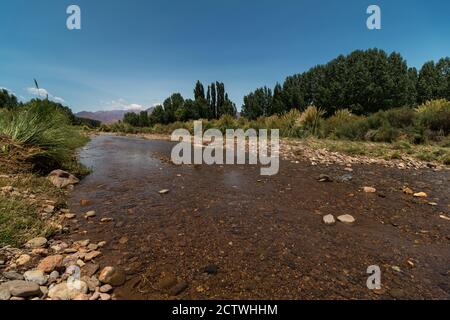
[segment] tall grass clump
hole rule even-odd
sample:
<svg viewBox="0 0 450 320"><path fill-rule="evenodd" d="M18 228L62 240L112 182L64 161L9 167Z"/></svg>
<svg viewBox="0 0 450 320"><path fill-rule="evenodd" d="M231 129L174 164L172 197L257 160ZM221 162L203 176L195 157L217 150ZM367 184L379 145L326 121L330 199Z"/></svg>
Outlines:
<svg viewBox="0 0 450 320"><path fill-rule="evenodd" d="M301 129L298 125L298 120L299 120L301 116L301 112L300 111L296 109L292 109L292 110L285 114L280 117L280 132L281 136L286 137L300 137L301 135Z"/></svg>
<svg viewBox="0 0 450 320"><path fill-rule="evenodd" d="M317 135L320 128L321 123L326 113L324 110L315 106L309 106L300 116L297 121L297 125L303 129L308 133L312 135Z"/></svg>
<svg viewBox="0 0 450 320"><path fill-rule="evenodd" d="M9 110L0 110L0 134L9 138L14 142L22 145L37 148L29 160L41 167L61 167L72 160L74 150L84 144L86 139L79 134L70 124L68 117L61 111L43 101L39 103Z"/></svg>

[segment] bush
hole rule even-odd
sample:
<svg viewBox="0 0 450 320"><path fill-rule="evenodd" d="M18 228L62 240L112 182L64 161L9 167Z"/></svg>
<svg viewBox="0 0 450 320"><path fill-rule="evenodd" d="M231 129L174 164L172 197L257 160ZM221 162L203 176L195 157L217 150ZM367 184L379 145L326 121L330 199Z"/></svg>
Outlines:
<svg viewBox="0 0 450 320"><path fill-rule="evenodd" d="M347 109L340 109L335 112L335 114L324 121L323 126L322 136L324 137L335 136L335 132L337 127L344 125L345 125L350 122L356 120L358 117L353 114Z"/></svg>
<svg viewBox="0 0 450 320"><path fill-rule="evenodd" d="M429 129L436 132L441 132L442 136L447 136L450 132L450 102L444 99L429 101L424 104L420 106L416 109L418 114L418 124L425 128Z"/></svg>
<svg viewBox="0 0 450 320"><path fill-rule="evenodd" d="M26 106L10 110L2 110L0 113L0 134L7 136L15 142L25 145L36 147L36 152L31 156L30 160L40 168L45 169L45 168L62 167L73 160L73 153L75 149L81 146L85 143L87 138L83 138L71 125L67 115L54 107L50 104L46 104L44 100L42 104L31 106Z"/></svg>
<svg viewBox="0 0 450 320"><path fill-rule="evenodd" d="M408 128L414 126L417 118L417 114L413 108L407 107L399 108L391 109L380 113L384 114L385 118L390 125L394 128Z"/></svg>
<svg viewBox="0 0 450 320"><path fill-rule="evenodd" d="M356 116L346 121L344 121L336 124L334 131L334 136L339 139L360 140L365 140L366 135L370 128L368 123L367 118L360 116L356 117Z"/></svg>

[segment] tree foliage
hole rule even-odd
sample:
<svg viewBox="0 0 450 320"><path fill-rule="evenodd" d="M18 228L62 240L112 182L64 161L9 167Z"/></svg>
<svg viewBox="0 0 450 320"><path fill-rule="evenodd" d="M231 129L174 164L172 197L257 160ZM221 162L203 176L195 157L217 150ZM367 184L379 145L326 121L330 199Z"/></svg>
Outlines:
<svg viewBox="0 0 450 320"><path fill-rule="evenodd" d="M450 58L441 59L438 63L430 62L426 63L419 72L414 68L410 68L400 54L394 52L390 54L378 49L372 49L364 51L358 50L346 56L342 55L324 65L315 66L306 72L288 77L282 86L276 84L271 99L267 88L261 88L251 93L244 98L243 115L253 119L263 116L285 113L293 109L304 110L312 105L322 108L328 116L332 115L338 110L348 109L353 113L359 115L367 115L383 110L405 106L413 106L429 100L443 98L450 99Z"/></svg>

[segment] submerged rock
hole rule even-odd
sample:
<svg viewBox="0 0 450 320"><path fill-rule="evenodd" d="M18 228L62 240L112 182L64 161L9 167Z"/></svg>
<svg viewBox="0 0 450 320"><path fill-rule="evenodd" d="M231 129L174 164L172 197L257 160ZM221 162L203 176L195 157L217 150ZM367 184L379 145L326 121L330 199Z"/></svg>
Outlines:
<svg viewBox="0 0 450 320"><path fill-rule="evenodd" d="M323 222L327 225L333 225L337 222L336 221L333 215L330 214L323 217Z"/></svg>
<svg viewBox="0 0 450 320"><path fill-rule="evenodd" d="M109 266L104 268L103 268L99 275L99 279L102 283L107 284L109 284L113 286L120 286L124 284L126 280L126 278L124 272L119 269L114 267Z"/></svg>
<svg viewBox="0 0 450 320"><path fill-rule="evenodd" d="M347 224L352 224L356 221L354 217L348 214L344 215L342 215L337 218L340 222Z"/></svg>

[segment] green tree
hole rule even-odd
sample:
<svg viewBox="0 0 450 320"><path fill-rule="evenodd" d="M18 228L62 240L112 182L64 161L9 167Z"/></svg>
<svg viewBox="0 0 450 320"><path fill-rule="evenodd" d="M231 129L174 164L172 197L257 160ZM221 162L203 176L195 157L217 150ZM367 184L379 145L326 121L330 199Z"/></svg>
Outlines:
<svg viewBox="0 0 450 320"><path fill-rule="evenodd" d="M150 125L161 124L165 123L165 120L166 118L164 109L162 105L159 105L155 107L153 111L149 117L149 123Z"/></svg>
<svg viewBox="0 0 450 320"><path fill-rule="evenodd" d="M9 93L6 89L0 89L0 109L3 108L12 109L17 107L20 105L15 95Z"/></svg>
<svg viewBox="0 0 450 320"><path fill-rule="evenodd" d="M196 100L201 99L205 99L205 93L203 84L199 81L197 81L194 91L194 99Z"/></svg>
<svg viewBox="0 0 450 320"><path fill-rule="evenodd" d="M250 119L256 119L262 116L268 116L272 109L272 93L270 89L266 87L264 87L256 90L248 95L244 97L244 104L242 108L242 115Z"/></svg>
<svg viewBox="0 0 450 320"><path fill-rule="evenodd" d="M124 115L123 122L132 126L138 127L139 125L140 127L139 115L133 112L129 112Z"/></svg>
<svg viewBox="0 0 450 320"><path fill-rule="evenodd" d="M149 126L149 121L148 112L146 111L141 111L139 115L139 119L138 124L139 127L145 127Z"/></svg>
<svg viewBox="0 0 450 320"><path fill-rule="evenodd" d="M182 107L184 103L184 99L181 94L177 93L175 93L170 97L165 100L163 104L165 113L165 116L164 123L171 123L176 121L176 116L175 114L178 109Z"/></svg>

